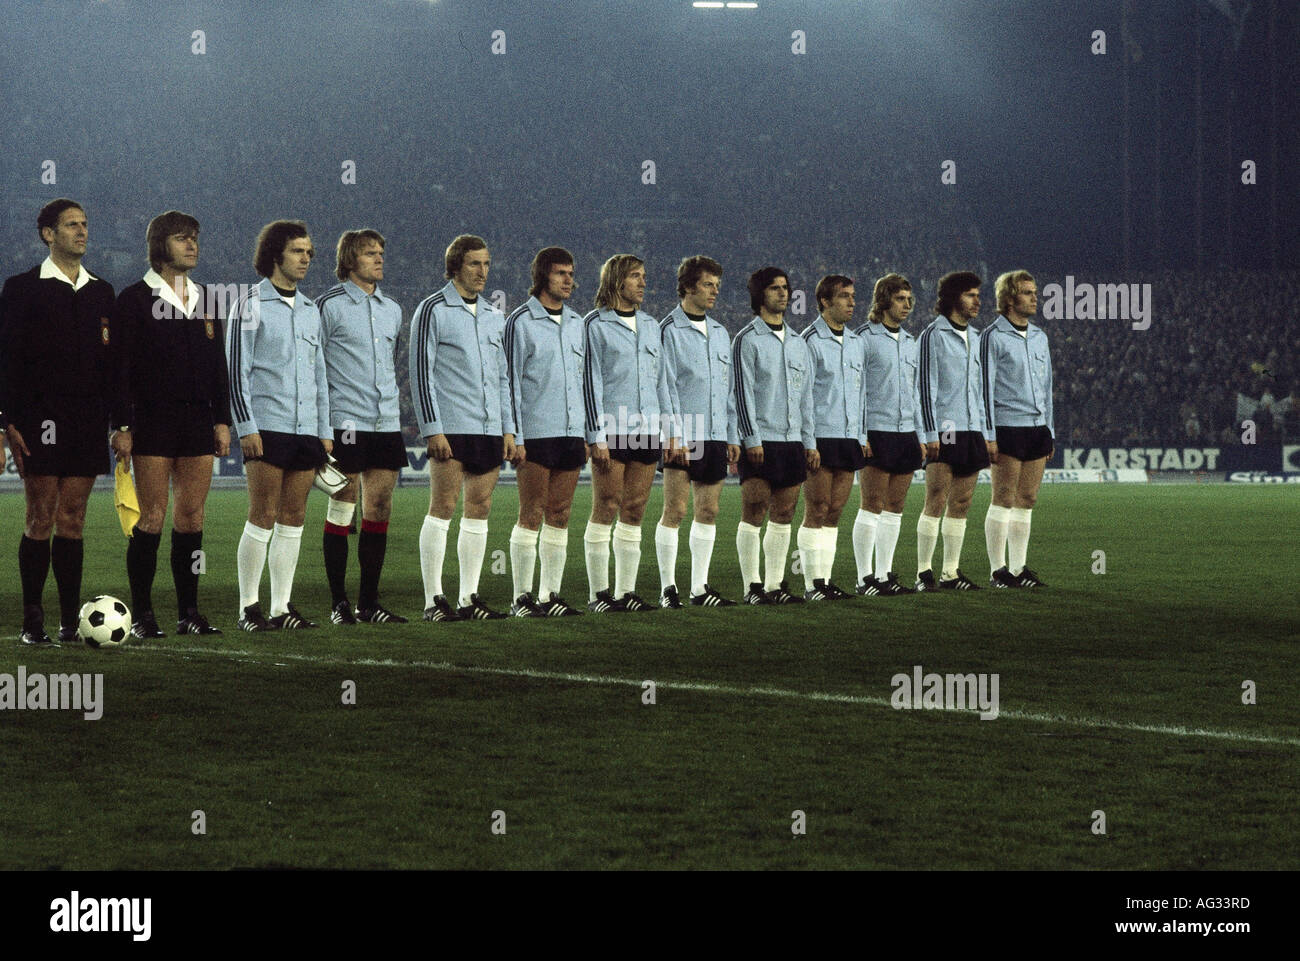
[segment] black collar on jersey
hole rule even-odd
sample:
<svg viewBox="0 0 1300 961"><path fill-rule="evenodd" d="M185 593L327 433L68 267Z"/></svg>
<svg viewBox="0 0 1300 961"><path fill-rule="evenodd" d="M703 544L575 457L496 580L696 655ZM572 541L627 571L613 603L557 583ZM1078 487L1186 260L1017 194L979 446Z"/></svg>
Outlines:
<svg viewBox="0 0 1300 961"><path fill-rule="evenodd" d="M683 308L682 311L685 316L691 321L697 323L704 322L708 314L694 314L688 311Z"/></svg>
<svg viewBox="0 0 1300 961"><path fill-rule="evenodd" d="M764 320L764 322L769 329L771 331L775 333L784 330L784 322L779 323L781 324L774 325Z"/></svg>
<svg viewBox="0 0 1300 961"><path fill-rule="evenodd" d="M615 313L620 317L627 318L634 318L638 312L634 309L630 311L624 311L615 309Z"/></svg>
<svg viewBox="0 0 1300 961"><path fill-rule="evenodd" d="M296 290L292 289L283 289L279 287L272 282L271 285L281 297L291 300L295 298Z"/></svg>

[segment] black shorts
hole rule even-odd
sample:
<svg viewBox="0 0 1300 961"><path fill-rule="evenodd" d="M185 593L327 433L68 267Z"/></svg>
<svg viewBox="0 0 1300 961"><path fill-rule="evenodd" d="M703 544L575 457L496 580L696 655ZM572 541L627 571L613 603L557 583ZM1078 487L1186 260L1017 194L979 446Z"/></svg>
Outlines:
<svg viewBox="0 0 1300 961"><path fill-rule="evenodd" d="M464 472L473 475L478 476L500 468L503 462L503 435L446 434L446 438L452 450L452 458L460 463Z"/></svg>
<svg viewBox="0 0 1300 961"><path fill-rule="evenodd" d="M892 475L911 474L922 466L923 459L918 438L914 432L900 432L868 431L868 441L873 455L866 460L866 466L872 467Z"/></svg>
<svg viewBox="0 0 1300 961"><path fill-rule="evenodd" d="M664 463L663 470L685 470L691 482L711 484L724 480L728 473L727 444L723 441L703 441L687 447L687 465Z"/></svg>
<svg viewBox="0 0 1300 961"><path fill-rule="evenodd" d="M947 445L940 442L938 462L950 465L954 477L964 478L977 473L981 470L990 466L986 442L982 434L976 431L958 431L955 436L953 444Z"/></svg>
<svg viewBox="0 0 1300 961"><path fill-rule="evenodd" d="M335 428L332 454L340 470L347 474L358 474L370 469L399 470L409 465L404 439L400 431L388 432L375 432L354 430L346 431ZM350 442L343 442L345 433Z"/></svg>
<svg viewBox="0 0 1300 961"><path fill-rule="evenodd" d="M660 460L661 439L656 435L610 435L607 440L611 459L624 464L632 462L644 464L656 464Z"/></svg>
<svg viewBox="0 0 1300 961"><path fill-rule="evenodd" d="M866 459L857 440L852 438L819 438L815 439L820 456L820 466L825 469L856 471L866 465Z"/></svg>
<svg viewBox="0 0 1300 961"><path fill-rule="evenodd" d="M805 450L801 442L785 442L763 441L764 459L762 465L752 465L749 461L746 451L742 449L739 465L739 474L742 483L751 478L759 478L767 481L774 491L801 484L807 478L807 464Z"/></svg>
<svg viewBox="0 0 1300 961"><path fill-rule="evenodd" d="M244 459L248 461L260 461L285 470L317 470L326 460L326 454L319 438L309 435L301 435L262 430L260 434L263 450L262 457Z"/></svg>
<svg viewBox="0 0 1300 961"><path fill-rule="evenodd" d="M205 404L156 404L146 408L137 406L133 414L132 432L133 436L132 452L136 455L170 458L193 457L215 454L214 426L211 405Z"/></svg>
<svg viewBox="0 0 1300 961"><path fill-rule="evenodd" d="M48 409L25 416L13 425L19 430L30 453L24 456L23 472L26 476L91 477L113 472L112 460L109 450L109 426L107 417L102 416L99 409L78 410L74 405L57 410Z"/></svg>
<svg viewBox="0 0 1300 961"><path fill-rule="evenodd" d="M999 453L1008 455L1020 461L1031 461L1047 457L1055 445L1050 430L1047 426L1023 427L1010 427L998 426L996 430L996 437Z"/></svg>
<svg viewBox="0 0 1300 961"><path fill-rule="evenodd" d="M582 437L549 437L529 439L524 444L527 461L552 470L578 470L586 463L585 443Z"/></svg>

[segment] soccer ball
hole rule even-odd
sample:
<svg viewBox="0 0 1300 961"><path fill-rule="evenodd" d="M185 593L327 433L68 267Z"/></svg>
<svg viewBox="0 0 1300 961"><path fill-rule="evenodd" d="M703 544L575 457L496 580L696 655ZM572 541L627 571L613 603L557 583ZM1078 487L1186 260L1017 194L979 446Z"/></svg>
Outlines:
<svg viewBox="0 0 1300 961"><path fill-rule="evenodd" d="M121 645L130 634L131 616L127 606L120 600L111 596L101 595L94 598L83 606L80 611L78 632L87 645L93 648L115 647Z"/></svg>

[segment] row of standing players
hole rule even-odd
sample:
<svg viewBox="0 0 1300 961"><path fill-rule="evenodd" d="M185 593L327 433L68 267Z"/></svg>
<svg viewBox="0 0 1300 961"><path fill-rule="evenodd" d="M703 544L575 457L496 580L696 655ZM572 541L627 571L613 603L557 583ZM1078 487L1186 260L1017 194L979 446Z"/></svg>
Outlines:
<svg viewBox="0 0 1300 961"><path fill-rule="evenodd" d="M520 507L509 539L515 616L566 616L581 613L560 596L570 508L580 468L592 462L592 512L583 537L591 612L654 610L636 591L644 509L657 467L664 472L664 509L654 536L663 608L684 606L676 584L678 529L692 500L690 604L732 606L708 581L720 491L731 464L739 468L744 512L735 539L748 605L849 598L831 578L840 515L860 470L862 503L853 527L857 595L890 595L937 589L977 589L957 565L978 470L992 465L994 493L985 528L994 588L1041 587L1025 564L1031 511L1053 443L1051 366L1045 333L1033 323L1037 292L1031 275L1016 270L997 279L998 319L981 333L967 328L979 312L980 277L960 271L940 279L935 321L916 340L900 327L914 307L910 283L897 273L876 281L869 321L854 331L852 278L830 274L817 284L818 317L799 335L785 327L790 278L777 267L761 268L747 282L755 318L732 339L711 315L724 269L708 256L686 257L676 272L679 306L660 322L639 310L646 288L645 264L630 254L612 256L602 268L595 309L584 318L566 304L576 288L573 255L555 246L533 258L529 300L506 317L483 297L491 259L483 239L462 234L445 251L447 285L419 304L410 320L410 387L429 458L431 501L419 538L426 621L501 618L478 594L492 494L503 460L516 467ZM141 513L126 552L137 638L161 637L150 596L170 487L175 493L171 560L181 633L219 633L197 609L203 515L213 456L228 453L233 424L247 467L250 507L238 550L241 629L253 631L315 627L290 601L309 490L316 471L331 452L350 482L329 501L322 544L335 624L404 622L378 602L392 492L405 461L393 360L402 311L382 290L384 237L371 229L344 232L335 250L338 284L312 302L298 290L315 253L306 226L297 220L269 223L258 237L253 264L263 279L219 316L211 292L188 278L198 260L198 221L172 210L152 220L146 236L151 270L119 296L80 266L89 228L82 207L65 199L45 206L37 223L51 256L37 269L9 279L0 298L0 329L8 349L0 391L6 438L24 476L28 520L19 553L24 595L23 641L48 644L40 593L52 565L60 595L61 640L74 640L85 504L94 476L104 471L103 426L117 459L133 465ZM915 588L905 587L891 568L906 490L924 462L927 500L917 526L918 572ZM444 594L442 576L450 522L461 495L458 604ZM792 593L785 575L793 513L802 488L807 506L798 533L806 590ZM359 604L353 608L346 594L347 545L361 501ZM266 566L271 580L270 615L262 613L258 589ZM945 556L939 579L930 568L941 531Z"/></svg>

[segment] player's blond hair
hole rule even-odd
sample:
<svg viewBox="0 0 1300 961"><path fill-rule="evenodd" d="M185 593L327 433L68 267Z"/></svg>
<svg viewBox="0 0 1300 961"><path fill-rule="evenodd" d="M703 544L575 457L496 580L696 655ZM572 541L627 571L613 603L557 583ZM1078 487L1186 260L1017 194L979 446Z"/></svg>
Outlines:
<svg viewBox="0 0 1300 961"><path fill-rule="evenodd" d="M614 309L618 303L619 293L623 284L631 272L638 266L644 266L644 261L632 254L618 254L609 258L602 267L598 289L594 299L596 308Z"/></svg>
<svg viewBox="0 0 1300 961"><path fill-rule="evenodd" d="M995 282L995 295L999 313L1005 316L1017 293L1018 285L1027 281L1032 283L1036 281L1030 273L1023 269L1019 269L1001 274Z"/></svg>
<svg viewBox="0 0 1300 961"><path fill-rule="evenodd" d="M368 242L377 242L383 250L386 245L385 238L376 230L369 228L346 231L340 236L336 249L336 275L340 281L345 281L356 268L359 255Z"/></svg>

